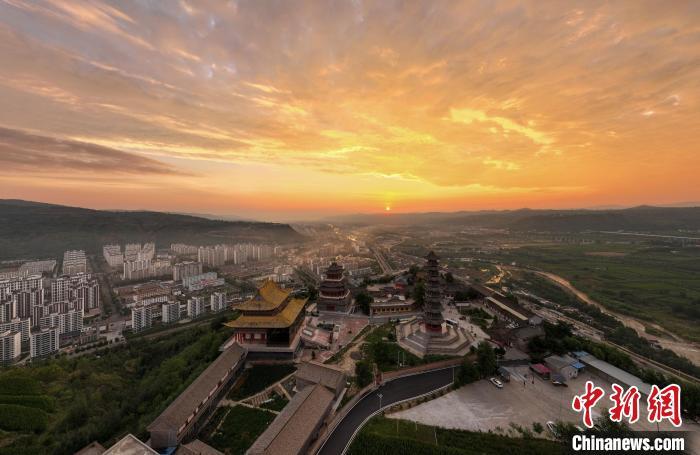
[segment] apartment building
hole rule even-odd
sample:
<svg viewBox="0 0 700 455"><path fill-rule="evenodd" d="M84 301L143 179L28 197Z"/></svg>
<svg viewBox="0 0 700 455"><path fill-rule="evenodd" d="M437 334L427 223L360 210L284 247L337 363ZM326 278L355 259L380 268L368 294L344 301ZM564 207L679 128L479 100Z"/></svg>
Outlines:
<svg viewBox="0 0 700 455"><path fill-rule="evenodd" d="M0 331L0 364L5 365L11 364L17 361L21 354L21 333L7 330L5 331Z"/></svg>
<svg viewBox="0 0 700 455"><path fill-rule="evenodd" d="M198 297L193 297L187 300L187 316L192 319L200 316L205 313L204 302L202 298Z"/></svg>
<svg viewBox="0 0 700 455"><path fill-rule="evenodd" d="M69 250L64 253L63 259L62 270L62 275L74 275L80 273L87 273L87 259L84 250Z"/></svg>
<svg viewBox="0 0 700 455"><path fill-rule="evenodd" d="M210 300L211 312L217 312L222 311L227 308L226 293L224 292L215 292L211 295Z"/></svg>
<svg viewBox="0 0 700 455"><path fill-rule="evenodd" d="M153 311L151 306L139 306L132 308L131 312L132 318L132 329L135 334L139 332L147 329L152 327Z"/></svg>
<svg viewBox="0 0 700 455"><path fill-rule="evenodd" d="M108 265L113 268L122 268L124 261L124 255L120 245L103 245L103 256Z"/></svg>
<svg viewBox="0 0 700 455"><path fill-rule="evenodd" d="M202 262L186 261L188 262L184 262L178 263L173 266L173 281L180 281L186 278L193 276L202 274Z"/></svg>
<svg viewBox="0 0 700 455"><path fill-rule="evenodd" d="M162 315L162 321L164 324L168 324L177 322L180 318L180 306L179 302L167 302L162 305L161 309Z"/></svg>
<svg viewBox="0 0 700 455"><path fill-rule="evenodd" d="M54 328L46 328L31 333L30 340L30 358L44 357L58 352L59 346L59 336L58 329Z"/></svg>

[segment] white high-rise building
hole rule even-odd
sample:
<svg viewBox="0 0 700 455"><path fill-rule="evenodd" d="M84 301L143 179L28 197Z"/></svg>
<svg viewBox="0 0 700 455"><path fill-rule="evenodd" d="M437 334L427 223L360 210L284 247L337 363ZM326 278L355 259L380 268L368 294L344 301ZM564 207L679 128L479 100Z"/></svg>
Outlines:
<svg viewBox="0 0 700 455"><path fill-rule="evenodd" d="M15 299L8 299L10 300L0 301L0 323L8 322L15 318L17 314L17 305Z"/></svg>
<svg viewBox="0 0 700 455"><path fill-rule="evenodd" d="M180 319L180 306L179 302L167 302L162 305L162 321L164 324L168 324L176 322Z"/></svg>
<svg viewBox="0 0 700 455"><path fill-rule="evenodd" d="M12 293L20 291L30 291L43 288L43 279L41 275L33 275L25 277L18 277L4 280L0 280L0 300L4 300Z"/></svg>
<svg viewBox="0 0 700 455"><path fill-rule="evenodd" d="M56 260L52 260L30 261L23 264L19 269L18 275L21 277L24 277L32 275L40 275L44 273L52 274L57 264Z"/></svg>
<svg viewBox="0 0 700 455"><path fill-rule="evenodd" d="M210 298L211 308L211 312L217 312L222 311L227 308L226 296L226 292L214 292Z"/></svg>
<svg viewBox="0 0 700 455"><path fill-rule="evenodd" d="M31 333L30 342L30 358L49 356L50 355L58 351L59 347L59 336L58 329L54 328L49 328Z"/></svg>
<svg viewBox="0 0 700 455"><path fill-rule="evenodd" d="M149 306L138 306L131 309L132 317L132 329L135 334L146 329L150 328L152 324L152 308Z"/></svg>
<svg viewBox="0 0 700 455"><path fill-rule="evenodd" d="M65 275L73 275L79 273L87 273L87 261L85 253L83 250L69 250L64 253L62 269L62 273Z"/></svg>
<svg viewBox="0 0 700 455"><path fill-rule="evenodd" d="M122 252L120 245L103 245L103 255L105 260L110 267L115 268L119 268L123 266L124 260L124 255Z"/></svg>
<svg viewBox="0 0 700 455"><path fill-rule="evenodd" d="M0 364L7 365L13 363L18 360L21 354L21 333L7 330L8 331L0 331Z"/></svg>
<svg viewBox="0 0 700 455"><path fill-rule="evenodd" d="M39 325L41 329L50 328L57 328L59 335L68 334L75 335L81 333L83 328L83 314L82 310L71 310L64 313L53 313L41 318Z"/></svg>
<svg viewBox="0 0 700 455"><path fill-rule="evenodd" d="M192 319L204 314L204 304L203 300L199 297L193 297L187 300L187 316Z"/></svg>
<svg viewBox="0 0 700 455"><path fill-rule="evenodd" d="M15 332L19 332L21 335L21 341L29 341L30 338L31 320L28 318L23 319L17 318L9 322L4 323L0 323L0 332L4 332L8 331Z"/></svg>
<svg viewBox="0 0 700 455"><path fill-rule="evenodd" d="M221 245L217 245L213 247L200 247L198 251L198 261L202 263L211 267L219 267L225 265L225 248Z"/></svg>
<svg viewBox="0 0 700 455"><path fill-rule="evenodd" d="M175 253L179 255L188 256L194 256L198 254L198 247L193 245L189 245L180 243L171 244L171 250Z"/></svg>
<svg viewBox="0 0 700 455"><path fill-rule="evenodd" d="M173 266L173 281L180 281L186 278L202 274L202 262L195 262L189 261L187 262L178 263Z"/></svg>
<svg viewBox="0 0 700 455"><path fill-rule="evenodd" d="M79 274L72 276L67 276L59 277L51 283L51 304L69 304L75 309L81 309L88 310L99 307L100 303L100 290L98 280L90 274Z"/></svg>

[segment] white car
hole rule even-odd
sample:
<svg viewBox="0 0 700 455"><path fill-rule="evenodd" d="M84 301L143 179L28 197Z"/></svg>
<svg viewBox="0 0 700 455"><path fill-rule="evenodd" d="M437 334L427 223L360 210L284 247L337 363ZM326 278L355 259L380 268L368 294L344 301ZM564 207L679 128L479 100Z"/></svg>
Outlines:
<svg viewBox="0 0 700 455"><path fill-rule="evenodd" d="M490 382L495 386L500 389L501 388L503 388L503 384L501 381L494 377L492 377L491 379L490 377Z"/></svg>

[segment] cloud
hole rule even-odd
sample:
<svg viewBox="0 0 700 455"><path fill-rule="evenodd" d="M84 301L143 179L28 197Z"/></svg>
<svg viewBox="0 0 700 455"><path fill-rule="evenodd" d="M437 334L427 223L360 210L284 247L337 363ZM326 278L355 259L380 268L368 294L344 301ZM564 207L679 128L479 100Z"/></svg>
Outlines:
<svg viewBox="0 0 700 455"><path fill-rule="evenodd" d="M96 173L102 176L121 175L184 175L184 173L153 159L93 144L32 134L18 130L0 127L0 169L2 173L13 174L17 172L40 173L75 172L82 174L89 173Z"/></svg>
<svg viewBox="0 0 700 455"><path fill-rule="evenodd" d="M700 164L698 123L700 66L699 9L687 2L670 9L659 3L618 2L544 5L530 1L474 2L261 2L107 2L94 0L76 5L58 1L28 2L9 0L0 3L0 123L48 137L76 139L137 157L154 157L185 169L196 167L204 176L224 165L277 168L299 192L326 194L318 181L293 179L301 170L347 179L333 191L407 191L403 181L430 197L475 188L539 188L584 187L601 194L626 194L640 182L653 182L644 191L653 196ZM271 180L246 183L246 191L265 191ZM237 173L220 185L221 192L242 179ZM377 176L377 189L368 188L366 176ZM666 157L658 166L648 166L660 156ZM199 176L199 185L210 185L210 180Z"/></svg>

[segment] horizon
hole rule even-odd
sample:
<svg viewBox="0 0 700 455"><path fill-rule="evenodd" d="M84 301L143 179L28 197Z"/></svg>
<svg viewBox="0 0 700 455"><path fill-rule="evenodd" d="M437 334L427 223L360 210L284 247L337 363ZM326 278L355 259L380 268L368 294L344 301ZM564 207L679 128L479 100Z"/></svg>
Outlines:
<svg viewBox="0 0 700 455"><path fill-rule="evenodd" d="M237 216L259 220L304 220L358 213L407 213L533 209L578 209L606 206L671 205L700 199L698 121L700 37L696 32L700 9L690 1L668 8L656 3L588 3L581 5L505 1L494 5L471 2L419 3L351 2L323 3L211 2L155 4L90 2L77 4L48 0L44 2L0 1L0 198L36 200L71 206Z"/></svg>
<svg viewBox="0 0 700 455"><path fill-rule="evenodd" d="M217 219L224 221L262 222L288 224L301 223L313 223L324 222L339 218L364 217L375 217L379 216L386 217L405 215L416 215L474 213L499 213L525 211L610 211L623 210L646 207L653 208L700 208L700 202L683 202L661 205L643 204L628 206L612 206L580 207L576 208L566 207L539 209L528 207L521 207L510 209L490 209L468 210L438 211L406 212L393 211L361 212L353 212L330 214L324 214L317 217L295 218L255 218L233 213L215 213L174 211L139 208L121 209L66 205L43 201L35 201L20 199L7 199L0 199L0 202L16 202L44 204L91 210L115 212L149 212L191 216L204 218Z"/></svg>

